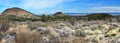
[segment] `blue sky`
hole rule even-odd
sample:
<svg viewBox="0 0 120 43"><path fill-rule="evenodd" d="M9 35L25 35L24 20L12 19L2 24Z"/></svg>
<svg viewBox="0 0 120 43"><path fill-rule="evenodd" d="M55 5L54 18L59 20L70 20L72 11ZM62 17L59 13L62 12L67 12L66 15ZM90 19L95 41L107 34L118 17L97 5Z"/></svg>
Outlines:
<svg viewBox="0 0 120 43"><path fill-rule="evenodd" d="M106 12L120 12L120 7L119 3L120 5L120 0L0 0L0 12L3 12L5 9L13 7L18 7L26 10L36 14L44 14L42 13L47 14L58 12L60 11L66 13L70 12L71 13L91 13Z"/></svg>

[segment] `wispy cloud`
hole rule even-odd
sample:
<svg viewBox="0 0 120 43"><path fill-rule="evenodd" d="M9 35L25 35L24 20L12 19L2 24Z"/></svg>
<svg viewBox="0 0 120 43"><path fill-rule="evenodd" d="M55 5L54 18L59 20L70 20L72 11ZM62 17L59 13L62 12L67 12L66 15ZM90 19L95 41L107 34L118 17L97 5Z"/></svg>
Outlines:
<svg viewBox="0 0 120 43"><path fill-rule="evenodd" d="M48 8L56 6L63 3L63 2L68 1L72 1L70 0L0 0L0 5L7 6L14 6L18 7L31 8Z"/></svg>
<svg viewBox="0 0 120 43"><path fill-rule="evenodd" d="M97 13L104 12L120 12L120 7L112 6L102 6L100 7L94 7L89 9L88 11L91 12L99 12Z"/></svg>
<svg viewBox="0 0 120 43"><path fill-rule="evenodd" d="M3 9L10 8L10 7L19 7L24 9L27 9L27 10L31 11L31 10L34 10L34 11L32 11L32 12L36 13L39 10L39 11L42 11L43 10L44 12L49 12L49 10L50 8L55 11L54 9L57 9L57 8L60 9L60 7L62 7L63 2L70 2L70 1L74 1L74 0L0 0L0 8L2 8L2 11L3 11ZM45 9L49 8L47 11L44 10ZM4 8L2 8L3 6ZM41 9L43 9L41 10ZM36 10L38 10L36 11ZM54 8L54 9L53 8ZM35 12L34 11L35 11Z"/></svg>
<svg viewBox="0 0 120 43"><path fill-rule="evenodd" d="M56 6L59 4L60 4L66 0L23 0L23 3L20 5L23 5L23 7L30 8L48 8Z"/></svg>
<svg viewBox="0 0 120 43"><path fill-rule="evenodd" d="M119 3L119 1L117 0L0 0L0 12L4 11L4 9L12 7L19 7L26 10L36 14L45 13L54 13L59 11L66 12L70 12L75 13L73 12L78 13L82 13L86 12L84 13L95 12L120 12L120 7L116 7L116 6L120 6Z"/></svg>

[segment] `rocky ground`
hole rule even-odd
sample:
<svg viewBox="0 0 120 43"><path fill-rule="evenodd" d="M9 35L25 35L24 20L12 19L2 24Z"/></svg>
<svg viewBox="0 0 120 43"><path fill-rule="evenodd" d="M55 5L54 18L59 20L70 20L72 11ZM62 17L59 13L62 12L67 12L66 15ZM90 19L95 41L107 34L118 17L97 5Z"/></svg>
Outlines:
<svg viewBox="0 0 120 43"><path fill-rule="evenodd" d="M112 22L99 20L93 21L85 21L79 20L81 21L62 21L46 22L32 22L28 21L24 22L15 22L15 21L10 23L10 25L9 29L4 32L1 32L0 37L1 42L0 43L120 43L120 22L114 22L116 21Z"/></svg>

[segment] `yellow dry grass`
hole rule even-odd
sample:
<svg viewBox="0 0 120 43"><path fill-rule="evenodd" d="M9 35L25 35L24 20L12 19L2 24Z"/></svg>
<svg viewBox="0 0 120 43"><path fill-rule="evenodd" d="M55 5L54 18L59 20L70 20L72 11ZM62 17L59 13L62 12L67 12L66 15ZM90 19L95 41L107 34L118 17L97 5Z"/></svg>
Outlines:
<svg viewBox="0 0 120 43"><path fill-rule="evenodd" d="M36 32L32 32L31 29L30 31L27 25L21 25L20 27L19 25L16 31L16 40L15 38L16 43L38 43L42 42L41 37L42 36L38 33Z"/></svg>

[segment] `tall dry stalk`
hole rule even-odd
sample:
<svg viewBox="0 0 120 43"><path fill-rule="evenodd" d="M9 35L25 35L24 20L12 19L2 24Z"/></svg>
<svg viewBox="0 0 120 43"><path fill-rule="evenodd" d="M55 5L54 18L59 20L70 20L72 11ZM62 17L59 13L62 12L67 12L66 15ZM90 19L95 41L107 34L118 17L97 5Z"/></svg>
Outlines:
<svg viewBox="0 0 120 43"><path fill-rule="evenodd" d="M4 33L5 32L8 30L10 21L6 19L0 19L0 31L3 35Z"/></svg>

